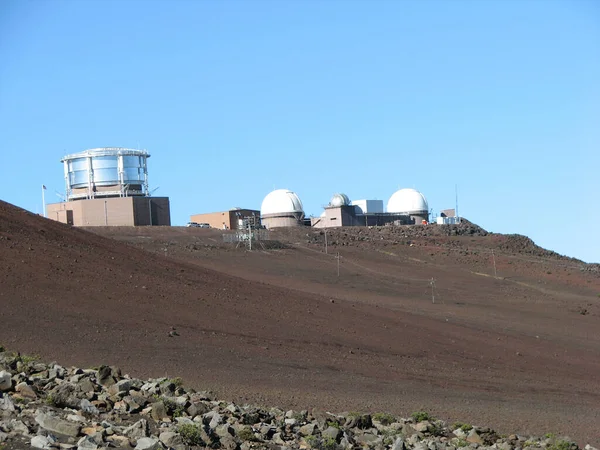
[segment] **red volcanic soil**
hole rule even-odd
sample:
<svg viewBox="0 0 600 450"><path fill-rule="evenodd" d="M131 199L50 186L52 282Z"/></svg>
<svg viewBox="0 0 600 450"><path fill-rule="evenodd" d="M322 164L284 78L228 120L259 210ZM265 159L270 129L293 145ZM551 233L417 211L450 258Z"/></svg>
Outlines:
<svg viewBox="0 0 600 450"><path fill-rule="evenodd" d="M386 411L404 415L423 408L441 418L494 427L500 433L542 434L550 432L570 436L582 444L600 445L597 429L600 422L600 277L596 267L548 253L517 237L438 234L406 237L407 229L353 229L328 231L329 251L341 255L339 279L336 258L323 252L324 235L315 230L286 230L272 235L278 242L257 243L252 252L222 242L221 231L178 228L95 228L112 239L47 220L0 201L0 342L9 348L74 365L117 364L133 376L182 376L192 387L212 389L226 399L302 409L316 407L334 410ZM494 249L498 278L494 278L490 250ZM181 336L168 337L173 326ZM433 303L431 279L435 280Z"/></svg>

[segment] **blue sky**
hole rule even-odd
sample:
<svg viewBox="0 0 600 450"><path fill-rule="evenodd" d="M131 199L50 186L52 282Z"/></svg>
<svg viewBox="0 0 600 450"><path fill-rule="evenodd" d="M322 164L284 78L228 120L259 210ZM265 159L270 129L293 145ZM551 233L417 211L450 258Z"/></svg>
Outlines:
<svg viewBox="0 0 600 450"><path fill-rule="evenodd" d="M184 224L191 214L239 207L259 208L263 197L274 188L289 188L300 195L307 214L318 215L333 193L343 191L353 199L387 199L399 187L415 187L424 193L435 210L454 206L454 186L458 183L461 214L491 231L526 234L544 247L591 262L600 262L600 178L600 4L592 0L385 1L317 0L256 1L246 0L104 1L5 0L0 3L0 198L30 210L41 212L40 184L48 186L47 201L59 201L54 191L64 191L63 169L59 161L64 154L102 146L140 147L149 150L150 187L171 198L173 224Z"/></svg>

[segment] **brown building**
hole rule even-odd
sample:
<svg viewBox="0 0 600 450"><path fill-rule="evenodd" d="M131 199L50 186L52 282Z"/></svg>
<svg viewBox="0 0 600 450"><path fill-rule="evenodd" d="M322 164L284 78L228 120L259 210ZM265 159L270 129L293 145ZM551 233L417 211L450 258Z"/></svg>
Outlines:
<svg viewBox="0 0 600 450"><path fill-rule="evenodd" d="M170 226L170 206L168 197L155 197L136 196L132 197L121 197L85 199L52 204L47 205L47 214L48 218L76 226L146 226L151 225Z"/></svg>
<svg viewBox="0 0 600 450"><path fill-rule="evenodd" d="M228 211L210 213L198 214L190 216L190 221L197 223L208 223L212 228L225 229L241 229L242 227L240 221L254 220L258 223L260 223L260 211L247 209L233 209Z"/></svg>

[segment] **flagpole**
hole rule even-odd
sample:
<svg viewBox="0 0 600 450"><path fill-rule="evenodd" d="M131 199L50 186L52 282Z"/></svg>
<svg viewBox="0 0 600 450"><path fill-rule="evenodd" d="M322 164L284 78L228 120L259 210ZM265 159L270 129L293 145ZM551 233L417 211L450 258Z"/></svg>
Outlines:
<svg viewBox="0 0 600 450"><path fill-rule="evenodd" d="M46 189L45 185L42 185L42 193L43 211L43 216L46 217L46 212L45 195L45 189Z"/></svg>

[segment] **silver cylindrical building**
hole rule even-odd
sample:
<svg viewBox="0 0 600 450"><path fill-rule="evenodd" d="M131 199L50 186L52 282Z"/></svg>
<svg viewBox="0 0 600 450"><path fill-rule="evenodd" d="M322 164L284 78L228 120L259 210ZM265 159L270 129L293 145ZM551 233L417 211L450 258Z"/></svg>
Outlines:
<svg viewBox="0 0 600 450"><path fill-rule="evenodd" d="M147 158L151 156L146 150L141 150L113 147L97 148L65 156L61 161L64 165L64 169L67 197L67 201L104 197L149 196L148 183Z"/></svg>

